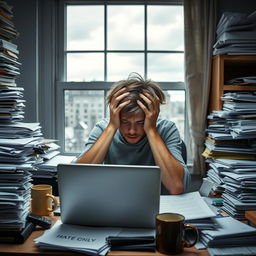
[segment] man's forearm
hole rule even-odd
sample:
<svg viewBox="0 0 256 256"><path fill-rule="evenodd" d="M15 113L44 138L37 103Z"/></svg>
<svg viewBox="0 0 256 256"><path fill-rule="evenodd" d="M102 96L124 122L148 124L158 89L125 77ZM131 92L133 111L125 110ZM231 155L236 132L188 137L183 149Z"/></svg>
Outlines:
<svg viewBox="0 0 256 256"><path fill-rule="evenodd" d="M175 158L172 155L169 151L158 132L156 131L152 131L147 134L147 135L153 155L156 163L160 168L161 169L162 181L165 186L171 194L179 194L184 192L184 186L183 181L184 173L184 169L181 163Z"/></svg>
<svg viewBox="0 0 256 256"><path fill-rule="evenodd" d="M76 162L79 163L100 164L103 163L104 160L109 147L112 141L116 131L117 130L110 126L107 126L106 128L101 135L90 149L83 154Z"/></svg>

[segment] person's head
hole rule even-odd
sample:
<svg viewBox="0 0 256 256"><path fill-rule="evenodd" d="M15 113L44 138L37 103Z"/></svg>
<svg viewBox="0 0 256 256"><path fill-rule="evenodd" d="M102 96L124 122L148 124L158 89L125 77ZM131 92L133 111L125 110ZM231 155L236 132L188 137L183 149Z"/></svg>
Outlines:
<svg viewBox="0 0 256 256"><path fill-rule="evenodd" d="M145 135L144 126L144 122L145 116L144 112L140 107L137 102L139 99L147 108L147 105L140 96L140 93L149 94L154 100L159 101L159 104L163 104L165 101L165 95L161 89L156 83L151 80L144 80L139 74L135 73L131 73L128 78L129 79L119 81L114 84L110 90L106 100L109 105L112 99L112 98L116 92L125 87L125 92L129 92L129 95L120 101L119 104L125 101L130 100L130 102L121 110L120 115L120 126L119 130L128 143L134 144L140 141Z"/></svg>

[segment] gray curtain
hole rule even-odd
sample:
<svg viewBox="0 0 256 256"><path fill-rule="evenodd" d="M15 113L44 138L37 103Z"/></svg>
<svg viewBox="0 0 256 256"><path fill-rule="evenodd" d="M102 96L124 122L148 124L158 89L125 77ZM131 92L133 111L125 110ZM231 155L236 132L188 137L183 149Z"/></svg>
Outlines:
<svg viewBox="0 0 256 256"><path fill-rule="evenodd" d="M193 169L191 173L205 175L205 161L201 154L204 150L205 130L207 122L207 111L210 87L211 71L212 47L214 42L216 27L216 0L184 0L184 14L185 48L185 80L187 88L188 115L191 137L191 149L193 156Z"/></svg>

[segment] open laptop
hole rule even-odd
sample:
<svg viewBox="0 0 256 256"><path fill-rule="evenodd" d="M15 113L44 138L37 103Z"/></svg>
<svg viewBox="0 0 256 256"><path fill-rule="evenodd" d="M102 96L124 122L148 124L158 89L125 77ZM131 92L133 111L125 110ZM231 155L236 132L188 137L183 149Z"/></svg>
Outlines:
<svg viewBox="0 0 256 256"><path fill-rule="evenodd" d="M155 215L159 213L159 207L161 183L160 178L160 168L156 166L115 165L89 164L59 164L57 167L61 214L62 223L94 226L144 228L153 228L155 225Z"/></svg>

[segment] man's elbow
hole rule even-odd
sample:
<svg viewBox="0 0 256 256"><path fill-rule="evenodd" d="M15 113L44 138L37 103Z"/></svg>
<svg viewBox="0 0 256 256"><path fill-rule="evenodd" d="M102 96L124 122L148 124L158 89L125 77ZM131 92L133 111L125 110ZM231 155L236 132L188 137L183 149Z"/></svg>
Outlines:
<svg viewBox="0 0 256 256"><path fill-rule="evenodd" d="M169 190L170 194L171 194L175 195L184 193L184 186L182 182L180 182L176 183L171 189L170 187L170 192Z"/></svg>

